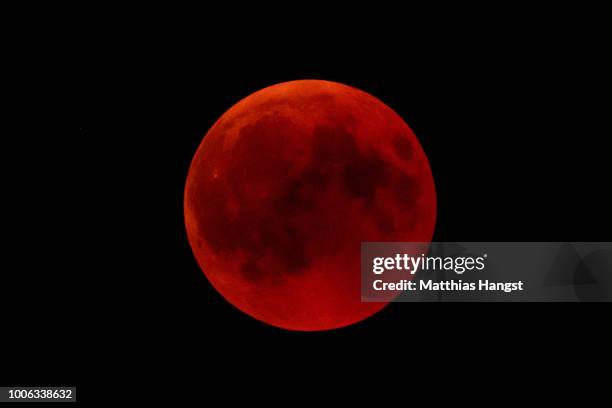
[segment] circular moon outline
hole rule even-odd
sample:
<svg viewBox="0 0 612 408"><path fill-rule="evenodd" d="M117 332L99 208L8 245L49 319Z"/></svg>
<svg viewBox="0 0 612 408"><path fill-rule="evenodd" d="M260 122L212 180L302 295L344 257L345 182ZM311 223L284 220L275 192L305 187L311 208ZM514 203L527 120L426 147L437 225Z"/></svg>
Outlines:
<svg viewBox="0 0 612 408"><path fill-rule="evenodd" d="M399 115L374 96L350 86L324 80L297 80L269 86L242 99L222 115L208 131L196 151L188 172L184 194L184 219L189 242L196 260L213 287L230 303L243 312L265 323L288 330L309 331L329 330L357 323L380 311L388 302L361 303L360 298L360 242L430 242L434 232L437 205L434 181L427 157L414 133Z"/></svg>

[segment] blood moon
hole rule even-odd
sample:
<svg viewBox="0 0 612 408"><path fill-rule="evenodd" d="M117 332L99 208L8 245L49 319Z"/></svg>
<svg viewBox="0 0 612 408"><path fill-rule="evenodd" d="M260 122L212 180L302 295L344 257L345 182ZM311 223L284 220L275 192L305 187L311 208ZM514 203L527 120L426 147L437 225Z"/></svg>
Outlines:
<svg viewBox="0 0 612 408"><path fill-rule="evenodd" d="M190 165L184 196L184 209L187 234L195 257L208 279L223 297L246 314L274 326L292 330L311 331L332 329L359 322L383 308L387 303L361 303L360 298L360 242L365 241L429 242L432 238L436 214L436 197L433 179L427 158L413 132L395 112L378 99L356 88L333 82L317 80L300 80L277 84L260 90L240 101L221 116L204 137Z"/></svg>

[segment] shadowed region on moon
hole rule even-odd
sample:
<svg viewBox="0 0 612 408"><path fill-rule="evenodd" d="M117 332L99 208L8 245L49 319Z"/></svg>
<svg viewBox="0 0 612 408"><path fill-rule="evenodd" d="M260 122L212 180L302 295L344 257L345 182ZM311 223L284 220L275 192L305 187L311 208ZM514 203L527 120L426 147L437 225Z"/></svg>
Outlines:
<svg viewBox="0 0 612 408"><path fill-rule="evenodd" d="M427 159L412 131L392 110L375 98L359 90L333 82L309 80L283 83L262 90L242 100L223 115L206 135L195 156L189 171L185 193L185 215L187 231L196 259L215 288L231 303L251 316L273 325L293 330L326 330L357 322L380 310L387 303L360 303L360 242L365 241L429 241L433 233L436 207L434 185Z"/></svg>

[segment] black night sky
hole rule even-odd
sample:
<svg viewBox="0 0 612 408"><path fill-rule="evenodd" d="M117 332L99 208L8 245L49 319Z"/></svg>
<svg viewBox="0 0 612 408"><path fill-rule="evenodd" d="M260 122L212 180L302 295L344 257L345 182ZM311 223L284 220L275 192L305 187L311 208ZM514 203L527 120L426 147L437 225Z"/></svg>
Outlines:
<svg viewBox="0 0 612 408"><path fill-rule="evenodd" d="M228 55L213 46L190 47L156 41L151 44L92 56L80 62L73 129L12 143L10 147L34 166L19 170L34 189L19 185L14 197L27 197L18 208L32 233L21 230L13 239L26 244L12 254L20 261L6 270L2 304L7 325L2 335L9 353L2 365L18 384L76 384L84 398L93 398L100 382L128 384L136 379L151 384L164 384L202 370L239 379L256 377L262 366L277 374L315 368L330 380L351 364L367 361L370 368L378 365L370 353L385 350L417 355L474 350L520 357L529 349L548 365L556 364L560 351L554 345L576 334L603 331L602 310L595 305L539 304L392 304L369 319L344 329L310 333L290 332L263 324L235 309L212 288L196 264L187 241L183 219L183 191L189 164L201 139L215 120L237 101L263 87L294 79L325 79L351 85L382 99L410 125L428 155L436 185L438 212L434 241L607 241L610 229L608 125L603 125L603 107L596 99L600 91L600 53L596 46L577 45L565 39L534 41L503 36L494 40L450 37L425 48L400 40L386 47L360 42L340 48L335 41L323 49L302 43L291 50L267 45ZM420 365L424 371L441 363L429 359Z"/></svg>

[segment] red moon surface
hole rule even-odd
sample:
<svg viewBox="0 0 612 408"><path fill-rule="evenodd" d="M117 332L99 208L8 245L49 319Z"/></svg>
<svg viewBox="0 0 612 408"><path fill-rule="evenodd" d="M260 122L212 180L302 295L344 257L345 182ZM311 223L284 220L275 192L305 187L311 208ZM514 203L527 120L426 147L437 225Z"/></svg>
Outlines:
<svg viewBox="0 0 612 408"><path fill-rule="evenodd" d="M184 215L189 242L199 265L210 282L225 299L245 313L268 324L291 330L310 331L334 329L358 322L383 309L388 303L361 303L360 298L360 242L429 242L433 236L436 214L435 186L427 157L411 129L392 109L373 96L350 86L322 80L299 80L274 85L258 91L240 101L221 116L204 137L191 163L184 192Z"/></svg>

